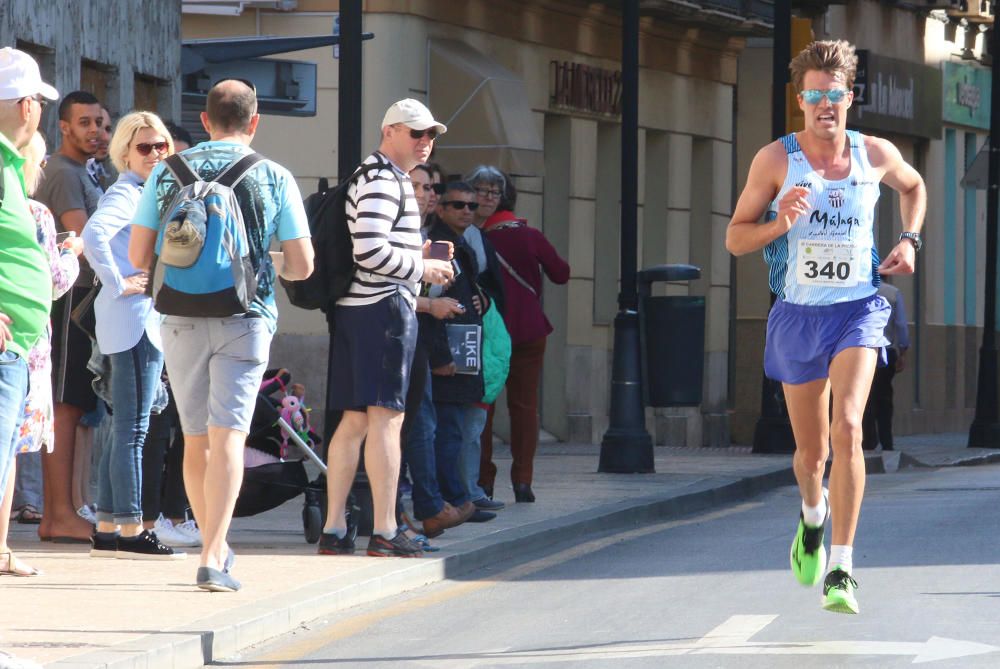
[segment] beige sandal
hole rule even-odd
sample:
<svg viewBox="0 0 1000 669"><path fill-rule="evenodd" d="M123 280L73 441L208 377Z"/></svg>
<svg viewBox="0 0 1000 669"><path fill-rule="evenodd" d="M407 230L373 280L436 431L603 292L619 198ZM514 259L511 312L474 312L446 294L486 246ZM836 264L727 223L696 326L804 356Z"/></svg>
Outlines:
<svg viewBox="0 0 1000 669"><path fill-rule="evenodd" d="M26 566L19 570L18 568L19 562L12 550L0 553L0 557L6 556L6 566L0 570L0 575L7 575L19 577L31 577L41 575L43 572L34 567Z"/></svg>

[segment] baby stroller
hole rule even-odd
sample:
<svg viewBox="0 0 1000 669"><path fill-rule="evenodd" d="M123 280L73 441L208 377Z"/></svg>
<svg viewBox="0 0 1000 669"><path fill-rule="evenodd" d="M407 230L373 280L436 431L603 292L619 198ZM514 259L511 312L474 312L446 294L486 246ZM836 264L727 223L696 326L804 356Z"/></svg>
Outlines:
<svg viewBox="0 0 1000 669"><path fill-rule="evenodd" d="M250 430L246 443L244 478L234 511L236 517L252 516L274 508L305 492L305 499L302 514L304 534L308 543L318 543L324 522L326 490L326 465L314 449L323 444L323 439L309 428L308 411L302 404L303 386L291 383L291 375L286 368L266 370L258 393ZM322 470L315 480L309 482L304 463L306 457Z"/></svg>

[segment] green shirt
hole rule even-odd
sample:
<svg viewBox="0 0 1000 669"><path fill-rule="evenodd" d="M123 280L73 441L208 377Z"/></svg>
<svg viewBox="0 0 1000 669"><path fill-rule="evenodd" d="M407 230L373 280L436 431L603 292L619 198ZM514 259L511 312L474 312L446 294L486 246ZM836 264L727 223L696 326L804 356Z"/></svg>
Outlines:
<svg viewBox="0 0 1000 669"><path fill-rule="evenodd" d="M47 325L52 301L52 280L47 257L38 241L35 221L29 209L21 170L24 160L16 149L4 135L0 132L0 153L4 190L3 201L0 207L0 311L12 319L10 327L14 339L7 346L26 360L29 350L43 333Z"/></svg>

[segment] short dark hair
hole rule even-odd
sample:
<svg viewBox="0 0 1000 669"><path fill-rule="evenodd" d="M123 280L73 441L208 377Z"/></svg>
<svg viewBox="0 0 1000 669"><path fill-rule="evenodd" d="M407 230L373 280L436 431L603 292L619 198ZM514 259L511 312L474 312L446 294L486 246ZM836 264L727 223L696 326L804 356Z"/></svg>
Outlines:
<svg viewBox="0 0 1000 669"><path fill-rule="evenodd" d="M184 128L168 120L165 125L169 133L174 141L180 141L192 146L194 145L193 139L190 133Z"/></svg>
<svg viewBox="0 0 1000 669"><path fill-rule="evenodd" d="M58 110L59 120L69 122L71 114L71 107L75 104L88 105L101 104L98 98L88 91L73 91L64 96L59 105Z"/></svg>
<svg viewBox="0 0 1000 669"><path fill-rule="evenodd" d="M445 193L452 192L465 193L475 195L475 190L471 185L464 181L457 180L448 183L445 189Z"/></svg>
<svg viewBox="0 0 1000 669"><path fill-rule="evenodd" d="M257 111L257 100L255 91L244 82L231 79L226 79L216 83L207 95L206 110L210 123L219 129L225 131L241 131L247 129L253 116ZM235 81L243 85L243 89L229 90L228 86L223 89L222 85Z"/></svg>

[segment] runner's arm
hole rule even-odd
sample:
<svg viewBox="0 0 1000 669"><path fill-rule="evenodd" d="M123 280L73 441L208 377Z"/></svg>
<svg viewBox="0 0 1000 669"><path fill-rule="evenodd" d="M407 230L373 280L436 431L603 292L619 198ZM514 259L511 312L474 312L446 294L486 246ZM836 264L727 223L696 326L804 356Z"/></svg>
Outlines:
<svg viewBox="0 0 1000 669"><path fill-rule="evenodd" d="M882 181L900 194L900 209L903 231L920 233L925 218L927 197L925 184L919 173L904 160L897 147L887 140L866 135L865 139L870 161L874 168L883 172ZM915 248L912 242L905 239L898 242L879 267L880 274L912 274L915 268Z"/></svg>
<svg viewBox="0 0 1000 669"><path fill-rule="evenodd" d="M806 212L797 210L802 208L802 202L796 202L796 211L783 211L781 216L772 221L759 223L779 188L776 175L783 176L786 171L787 158L780 144L776 142L763 147L756 155L751 165L746 184L741 194L726 232L726 247L729 252L737 256L759 250L789 230L797 215Z"/></svg>

